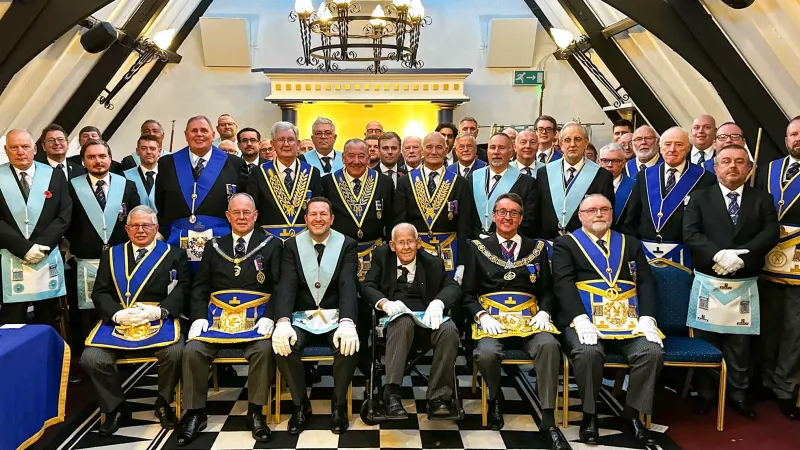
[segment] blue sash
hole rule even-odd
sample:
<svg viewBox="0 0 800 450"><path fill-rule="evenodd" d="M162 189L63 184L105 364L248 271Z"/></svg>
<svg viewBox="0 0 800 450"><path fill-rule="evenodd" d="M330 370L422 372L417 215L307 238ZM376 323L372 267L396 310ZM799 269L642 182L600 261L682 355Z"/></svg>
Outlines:
<svg viewBox="0 0 800 450"><path fill-rule="evenodd" d="M136 185L137 191L141 200L141 204L150 207L153 211L157 212L154 196L155 194L155 189L153 185L148 196L146 189L139 172L139 166L129 169L124 172L125 177Z"/></svg>
<svg viewBox="0 0 800 450"><path fill-rule="evenodd" d="M576 243L597 273L609 287L613 287L618 280L623 263L622 258L625 247L625 236L614 231L610 231L610 236L608 244L609 256L596 244L595 240L588 236L582 227L570 233L570 235Z"/></svg>
<svg viewBox="0 0 800 450"><path fill-rule="evenodd" d="M408 175L410 179L412 190L418 209L424 220L429 231L431 230L446 205L449 207L448 199L457 178L457 173L445 171L432 197L428 194L427 183L424 177L422 169L418 168L411 171ZM503 179L499 180L502 184ZM479 175L473 175L475 178Z"/></svg>
<svg viewBox="0 0 800 450"><path fill-rule="evenodd" d="M350 216L358 228L360 232L375 194L378 181L378 171L371 169L367 169L366 179L358 196L353 193L351 185L346 178L344 168L331 173L334 179L334 183L340 198L347 209Z"/></svg>
<svg viewBox="0 0 800 450"><path fill-rule="evenodd" d="M685 198L699 181L705 172L702 167L692 164L687 161L688 166L676 184L665 198L662 198L660 177L661 171L661 165L653 166L645 170L645 174L646 188L651 217L656 233L660 233L661 230L675 211L682 206Z"/></svg>
<svg viewBox="0 0 800 450"><path fill-rule="evenodd" d="M214 146L211 150L211 155L202 173L195 183L193 173L193 167L191 161L189 148L187 147L173 154L173 159L178 180L184 200L191 213L194 214L211 190L224 166L228 155Z"/></svg>
<svg viewBox="0 0 800 450"><path fill-rule="evenodd" d="M140 156L136 153L135 152L131 154L131 155L135 162L137 167L141 165L141 160ZM171 153L168 150L162 149L161 153L159 158L169 154Z"/></svg>
<svg viewBox="0 0 800 450"><path fill-rule="evenodd" d="M639 164L637 157L627 161L625 168L626 174L627 176L635 179L639 171L639 167L640 163ZM656 153L656 161L652 166L657 166L663 163L663 161L659 153Z"/></svg>
<svg viewBox="0 0 800 450"><path fill-rule="evenodd" d="M713 174L717 174L715 172L714 162L713 158L708 160L703 163L703 168L707 171Z"/></svg>
<svg viewBox="0 0 800 450"><path fill-rule="evenodd" d="M616 223L626 206L636 182L633 178L623 175L620 183L615 194L614 219L614 223Z"/></svg>
<svg viewBox="0 0 800 450"><path fill-rule="evenodd" d="M563 158L563 156L562 152L552 147L549 155L545 163L545 165L550 163L551 162L557 161Z"/></svg>
<svg viewBox="0 0 800 450"><path fill-rule="evenodd" d="M758 277L739 279L719 279L696 271L690 297L686 325L690 327L712 332L721 333L755 335L760 334L760 304L757 283Z"/></svg>
<svg viewBox="0 0 800 450"><path fill-rule="evenodd" d="M422 248L432 255L440 257L444 262L445 268L448 275L452 278L455 274L457 257L458 241L456 232L441 232L437 233L431 232L427 234L419 234L419 238L421 242Z"/></svg>
<svg viewBox="0 0 800 450"><path fill-rule="evenodd" d="M770 162L768 170L768 190L772 197L780 221L786 213L795 203L800 196L800 176L796 175L784 185L783 180L783 175L790 162L790 157L787 157Z"/></svg>
<svg viewBox="0 0 800 450"><path fill-rule="evenodd" d="M331 161L331 172L324 172L324 166L316 150L313 150L304 154L307 163L315 167L319 170L321 175L326 175L337 171L344 168L344 165L342 159L342 152L334 150L332 151L333 157Z"/></svg>
<svg viewBox="0 0 800 450"><path fill-rule="evenodd" d="M0 165L0 190L19 230L25 238L29 239L39 220L46 198L46 193L54 170L48 165L33 161L35 168L34 175L31 183L27 203L22 195L17 183L13 167L8 163Z"/></svg>
<svg viewBox="0 0 800 450"><path fill-rule="evenodd" d="M311 165L298 160L298 166L293 184L292 191L288 192L281 176L278 173L273 161L268 161L261 165L260 169L268 188L272 195L276 205L280 211L285 221L283 226L294 227L306 203L311 197L312 193L309 188L313 172Z"/></svg>
<svg viewBox="0 0 800 450"><path fill-rule="evenodd" d="M487 192L486 187L490 169L488 166L477 170L472 173L473 181L473 194L476 207L479 215L483 213L481 220L481 224L484 231L488 233L492 223L490 212L499 196L509 192L520 175L519 170L515 167L509 166L505 173L493 188L491 193Z"/></svg>
<svg viewBox="0 0 800 450"><path fill-rule="evenodd" d="M548 175L548 181L553 208L561 230L565 230L571 218L575 213L600 168L597 164L587 159L584 159L584 165L567 188L564 184L562 161L551 163L546 166L546 170Z"/></svg>
<svg viewBox="0 0 800 450"><path fill-rule="evenodd" d="M225 290L211 293L208 309L207 319L210 325L208 331L201 333L197 338L188 339L212 343L240 343L266 339L271 336L258 334L255 323L264 315L270 295L262 292L239 290Z"/></svg>
<svg viewBox="0 0 800 450"><path fill-rule="evenodd" d="M321 260L319 264L317 262L317 256L313 240L308 232L301 233L296 238L296 242L303 272L310 291L317 305L319 305L332 279L345 239L343 234L331 229L327 244ZM318 286L314 283L319 282L319 288Z"/></svg>
<svg viewBox="0 0 800 450"><path fill-rule="evenodd" d="M124 192L127 179L123 177L109 172L110 180L108 187L107 201L105 209L101 209L94 192L88 180L88 175L73 178L70 182L74 189L77 197L88 217L93 227L104 244L107 244L114 230L115 225L121 213L128 213L122 209Z"/></svg>

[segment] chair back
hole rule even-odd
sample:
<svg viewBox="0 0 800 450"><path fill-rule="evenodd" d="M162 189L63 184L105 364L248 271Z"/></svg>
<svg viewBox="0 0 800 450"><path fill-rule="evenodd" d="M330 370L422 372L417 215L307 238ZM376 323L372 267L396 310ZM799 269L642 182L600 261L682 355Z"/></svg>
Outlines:
<svg viewBox="0 0 800 450"><path fill-rule="evenodd" d="M671 265L667 265L662 268L652 268L657 287L658 300L657 305L657 318L659 328L666 336L688 336L688 329L686 324L690 293L694 275Z"/></svg>

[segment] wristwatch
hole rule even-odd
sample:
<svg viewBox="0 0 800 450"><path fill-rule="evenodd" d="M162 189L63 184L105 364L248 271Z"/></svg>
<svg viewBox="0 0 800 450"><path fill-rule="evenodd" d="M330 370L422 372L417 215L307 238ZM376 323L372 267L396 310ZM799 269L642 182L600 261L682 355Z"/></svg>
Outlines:
<svg viewBox="0 0 800 450"><path fill-rule="evenodd" d="M161 320L165 320L169 315L170 314L169 311L162 307L160 308L161 312Z"/></svg>

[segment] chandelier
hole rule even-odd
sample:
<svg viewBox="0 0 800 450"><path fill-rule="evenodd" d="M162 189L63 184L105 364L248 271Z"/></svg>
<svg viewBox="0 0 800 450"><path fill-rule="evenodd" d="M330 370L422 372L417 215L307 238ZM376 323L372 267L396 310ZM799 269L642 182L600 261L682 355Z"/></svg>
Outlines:
<svg viewBox="0 0 800 450"><path fill-rule="evenodd" d="M368 71L375 74L387 73L387 68L383 63L387 61L395 61L409 69L423 68L424 62L417 59L421 28L431 24L431 17L425 16L421 0L389 0L381 1L323 0L318 9L314 8L311 0L296 0L294 10L288 15L291 22L299 21L303 53L297 60L299 66L314 66L321 71L330 72L339 70L338 62L371 62ZM370 16L361 15L362 4L377 3ZM319 46L312 43L314 34L319 36Z"/></svg>

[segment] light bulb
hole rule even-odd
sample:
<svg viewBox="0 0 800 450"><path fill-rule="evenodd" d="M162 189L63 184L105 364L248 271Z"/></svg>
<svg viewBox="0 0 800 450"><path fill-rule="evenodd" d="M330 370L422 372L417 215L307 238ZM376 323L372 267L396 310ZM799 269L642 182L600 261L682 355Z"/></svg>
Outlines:
<svg viewBox="0 0 800 450"><path fill-rule="evenodd" d="M385 17L384 11L380 5L377 5L372 14L372 18L369 23L375 27L379 27L385 26L386 22L383 18Z"/></svg>
<svg viewBox="0 0 800 450"><path fill-rule="evenodd" d="M312 13L314 10L314 8L311 0L296 0L295 5L295 11L299 14L304 15Z"/></svg>
<svg viewBox="0 0 800 450"><path fill-rule="evenodd" d="M317 16L320 21L325 22L326 22L332 18L332 14L331 13L327 7L325 1L323 0L317 13Z"/></svg>
<svg viewBox="0 0 800 450"><path fill-rule="evenodd" d="M409 14L413 17L420 18L424 16L424 8L422 4L421 0L410 0Z"/></svg>
<svg viewBox="0 0 800 450"><path fill-rule="evenodd" d="M171 43L176 32L176 28L171 28L159 32L153 37L153 41L159 48L163 50L167 50Z"/></svg>
<svg viewBox="0 0 800 450"><path fill-rule="evenodd" d="M564 49L568 47L574 40L574 34L570 31L558 28L551 28L550 31L553 38L556 44L559 48Z"/></svg>
<svg viewBox="0 0 800 450"><path fill-rule="evenodd" d="M411 0L393 0L394 5L399 8L407 8L411 5Z"/></svg>

